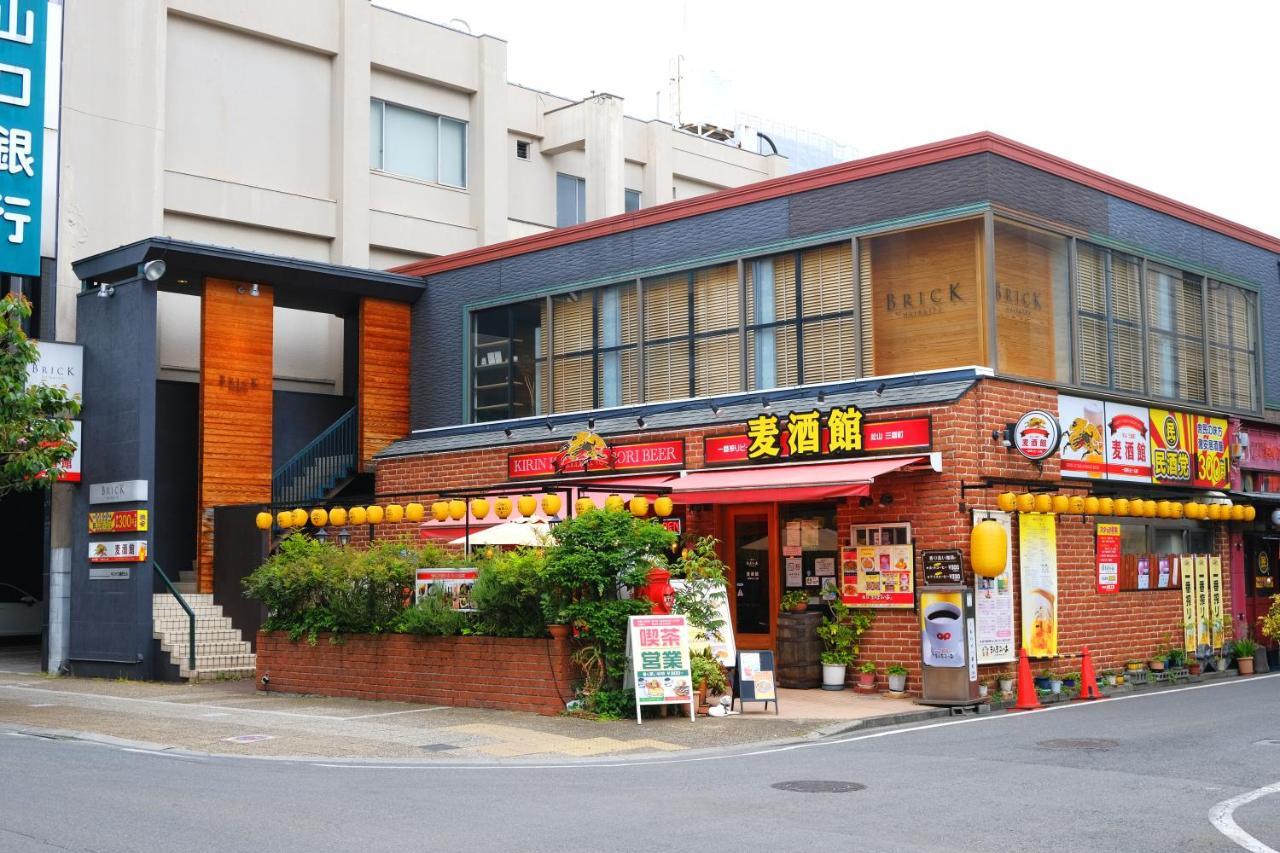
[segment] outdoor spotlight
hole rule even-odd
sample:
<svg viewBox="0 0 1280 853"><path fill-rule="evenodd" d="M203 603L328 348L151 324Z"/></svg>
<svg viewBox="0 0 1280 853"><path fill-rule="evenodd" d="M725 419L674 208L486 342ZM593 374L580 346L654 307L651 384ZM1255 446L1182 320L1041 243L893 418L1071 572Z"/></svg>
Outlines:
<svg viewBox="0 0 1280 853"><path fill-rule="evenodd" d="M881 381L877 386L874 391L875 396L878 397L882 396L887 387L885 382Z"/></svg>
<svg viewBox="0 0 1280 853"><path fill-rule="evenodd" d="M593 418L588 418L587 423L588 430L594 430L595 424L595 418L591 417Z"/></svg>
<svg viewBox="0 0 1280 853"><path fill-rule="evenodd" d="M762 408L767 411L771 408L771 402L766 398L761 398Z"/></svg>
<svg viewBox="0 0 1280 853"><path fill-rule="evenodd" d="M894 500L893 496L889 493L885 493L880 496L879 501L880 505L886 507L892 504Z"/></svg>
<svg viewBox="0 0 1280 853"><path fill-rule="evenodd" d="M820 405L825 403L825 391L819 391L816 402Z"/></svg>
<svg viewBox="0 0 1280 853"><path fill-rule="evenodd" d="M259 296L259 286L257 283L253 283L246 289L243 285L237 286L237 292L242 295L247 293L249 295L255 297Z"/></svg>
<svg viewBox="0 0 1280 853"><path fill-rule="evenodd" d="M109 298L113 296L116 289L105 282L99 284L98 295L99 298Z"/></svg>
<svg viewBox="0 0 1280 853"><path fill-rule="evenodd" d="M162 278L166 272L167 266L163 260L158 259L145 262L142 267L142 273L146 280L151 282L155 282Z"/></svg>
<svg viewBox="0 0 1280 853"><path fill-rule="evenodd" d="M504 434L507 438L511 438L513 433L510 427L506 427L508 428L504 428Z"/></svg>
<svg viewBox="0 0 1280 853"><path fill-rule="evenodd" d="M548 420L545 424L548 433L554 433L554 428L553 424Z"/></svg>
<svg viewBox="0 0 1280 853"><path fill-rule="evenodd" d="M864 495L859 500L859 506L864 509L868 508L872 506L873 502L872 498Z"/></svg>
<svg viewBox="0 0 1280 853"><path fill-rule="evenodd" d="M645 428L645 420L643 416L637 417L636 422L637 426L642 429Z"/></svg>
<svg viewBox="0 0 1280 853"><path fill-rule="evenodd" d="M717 417L722 413L722 408L719 404L712 403L710 407L712 412L713 416Z"/></svg>

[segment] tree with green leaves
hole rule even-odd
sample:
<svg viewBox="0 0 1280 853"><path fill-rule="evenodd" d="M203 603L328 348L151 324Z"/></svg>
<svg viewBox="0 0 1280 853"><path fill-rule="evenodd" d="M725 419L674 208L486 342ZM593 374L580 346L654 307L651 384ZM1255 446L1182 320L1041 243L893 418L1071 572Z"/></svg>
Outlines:
<svg viewBox="0 0 1280 853"><path fill-rule="evenodd" d="M31 305L22 295L10 294L0 299L0 498L9 493L46 488L60 477L63 463L70 460L75 448L70 439L73 418L80 412L80 402L63 388L28 383L31 365L37 362L39 355L37 346L23 331L22 324L31 314Z"/></svg>

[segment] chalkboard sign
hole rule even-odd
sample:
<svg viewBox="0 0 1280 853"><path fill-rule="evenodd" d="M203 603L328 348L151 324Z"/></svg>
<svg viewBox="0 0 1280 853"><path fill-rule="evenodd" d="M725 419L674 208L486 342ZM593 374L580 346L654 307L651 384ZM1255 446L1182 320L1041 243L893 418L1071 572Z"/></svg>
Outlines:
<svg viewBox="0 0 1280 853"><path fill-rule="evenodd" d="M923 570L923 581L925 585L958 584L963 583L963 559L961 550L928 550L921 552L921 559Z"/></svg>
<svg viewBox="0 0 1280 853"><path fill-rule="evenodd" d="M737 656L737 663L734 676L734 693L736 700L744 706L746 701L763 702L767 711L768 704L773 702L776 715L778 711L774 659L772 650L751 651L739 650Z"/></svg>

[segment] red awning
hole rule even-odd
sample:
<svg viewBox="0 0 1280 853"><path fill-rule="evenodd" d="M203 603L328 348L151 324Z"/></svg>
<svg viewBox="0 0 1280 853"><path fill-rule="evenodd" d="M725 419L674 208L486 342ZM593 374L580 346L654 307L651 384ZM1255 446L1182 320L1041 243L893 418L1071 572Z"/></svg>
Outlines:
<svg viewBox="0 0 1280 853"><path fill-rule="evenodd" d="M887 459L875 459L813 464L783 464L720 470L698 470L615 481L619 490L643 494L646 486L667 488L673 501L679 504L722 504L781 501L807 501L867 495L872 481L878 476L929 460L925 455Z"/></svg>

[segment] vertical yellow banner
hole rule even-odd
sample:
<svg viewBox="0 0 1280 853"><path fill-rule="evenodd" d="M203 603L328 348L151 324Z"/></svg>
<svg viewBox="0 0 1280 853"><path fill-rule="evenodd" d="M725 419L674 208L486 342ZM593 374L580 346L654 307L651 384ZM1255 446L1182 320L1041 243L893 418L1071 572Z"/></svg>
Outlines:
<svg viewBox="0 0 1280 853"><path fill-rule="evenodd" d="M1181 583L1183 610L1184 640L1184 649L1193 656L1196 651L1197 631L1196 627L1198 623L1196 608L1194 577L1194 555L1184 554L1179 557L1179 574Z"/></svg>
<svg viewBox="0 0 1280 853"><path fill-rule="evenodd" d="M1058 591L1055 518L1052 514L1020 513L1018 517L1020 576L1022 614L1021 639L1029 657L1040 658L1056 656L1058 635Z"/></svg>
<svg viewBox="0 0 1280 853"><path fill-rule="evenodd" d="M1209 561L1209 587L1210 607L1208 619L1210 630L1210 642L1214 648L1220 648L1224 638L1224 610L1222 561L1220 556L1210 556Z"/></svg>
<svg viewBox="0 0 1280 853"><path fill-rule="evenodd" d="M1198 553L1195 557L1195 584L1197 618L1196 623L1197 645L1209 645L1211 641L1209 627L1211 619L1210 612L1209 579L1209 560L1208 555Z"/></svg>

